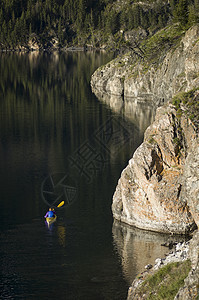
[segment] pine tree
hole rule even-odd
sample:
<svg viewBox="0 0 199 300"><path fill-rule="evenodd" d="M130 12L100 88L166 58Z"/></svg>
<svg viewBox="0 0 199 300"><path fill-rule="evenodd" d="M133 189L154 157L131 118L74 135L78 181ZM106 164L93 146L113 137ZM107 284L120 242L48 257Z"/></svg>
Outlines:
<svg viewBox="0 0 199 300"><path fill-rule="evenodd" d="M32 24L30 22L29 27L29 36L31 36L32 32Z"/></svg>
<svg viewBox="0 0 199 300"><path fill-rule="evenodd" d="M0 27L3 23L4 18L3 15L3 9L1 7L0 12Z"/></svg>
<svg viewBox="0 0 199 300"><path fill-rule="evenodd" d="M61 22L61 18L59 18L58 29L58 36L60 47L62 45L63 41L63 32Z"/></svg>
<svg viewBox="0 0 199 300"><path fill-rule="evenodd" d="M51 25L51 20L49 14L47 16L47 25L50 29Z"/></svg>
<svg viewBox="0 0 199 300"><path fill-rule="evenodd" d="M94 48L95 44L94 29L94 24L93 13L92 8L91 11L90 16L89 29L91 37L92 45Z"/></svg>
<svg viewBox="0 0 199 300"><path fill-rule="evenodd" d="M140 6L138 5L136 5L133 11L134 19L134 28L139 27L141 23L140 18Z"/></svg>
<svg viewBox="0 0 199 300"><path fill-rule="evenodd" d="M158 26L159 28L163 28L164 26L163 18L161 14L158 16Z"/></svg>
<svg viewBox="0 0 199 300"><path fill-rule="evenodd" d="M144 9L140 9L140 21L141 25L143 28L147 28L149 24L148 23L148 15L142 10Z"/></svg>
<svg viewBox="0 0 199 300"><path fill-rule="evenodd" d="M175 21L180 23L183 26L187 24L188 20L188 5L187 0L179 0L178 4L176 6L174 12L173 10L174 19Z"/></svg>
<svg viewBox="0 0 199 300"><path fill-rule="evenodd" d="M129 8L128 13L128 21L126 29L129 30L130 28L130 30L134 28L135 26L135 19L134 14L131 8L130 10Z"/></svg>
<svg viewBox="0 0 199 300"><path fill-rule="evenodd" d="M199 0L194 0L194 7L196 20L194 21L199 22Z"/></svg>
<svg viewBox="0 0 199 300"><path fill-rule="evenodd" d="M82 30L83 28L85 17L85 5L84 0L79 0L78 10L77 15L77 26L79 30Z"/></svg>

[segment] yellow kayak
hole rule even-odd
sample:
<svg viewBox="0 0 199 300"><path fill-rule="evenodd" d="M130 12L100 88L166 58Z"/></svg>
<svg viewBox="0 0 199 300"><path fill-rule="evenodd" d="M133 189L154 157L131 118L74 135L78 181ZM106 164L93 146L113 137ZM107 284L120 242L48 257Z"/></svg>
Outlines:
<svg viewBox="0 0 199 300"><path fill-rule="evenodd" d="M53 216L55 217L47 217L46 220L47 224L50 225L56 221L57 217L58 216Z"/></svg>

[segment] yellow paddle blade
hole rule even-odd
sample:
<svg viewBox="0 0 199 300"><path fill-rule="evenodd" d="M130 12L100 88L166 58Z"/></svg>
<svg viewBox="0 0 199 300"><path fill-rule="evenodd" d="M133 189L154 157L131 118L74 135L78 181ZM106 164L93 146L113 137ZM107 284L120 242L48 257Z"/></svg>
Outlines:
<svg viewBox="0 0 199 300"><path fill-rule="evenodd" d="M63 201L56 207L60 207L64 205L64 201Z"/></svg>

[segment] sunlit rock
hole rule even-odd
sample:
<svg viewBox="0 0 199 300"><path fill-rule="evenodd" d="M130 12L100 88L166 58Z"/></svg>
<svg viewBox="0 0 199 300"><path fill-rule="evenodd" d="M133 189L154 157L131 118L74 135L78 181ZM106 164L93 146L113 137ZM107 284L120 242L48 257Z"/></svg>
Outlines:
<svg viewBox="0 0 199 300"><path fill-rule="evenodd" d="M199 186L198 165L199 158L198 153L198 140L197 131L190 120L184 116L180 120L176 115L176 110L170 105L166 105L158 109L154 123L146 130L144 141L135 152L127 167L123 171L114 194L112 208L114 218L128 224L141 228L155 231L173 233L185 234L191 231L195 228L195 222L198 226L198 191Z"/></svg>
<svg viewBox="0 0 199 300"><path fill-rule="evenodd" d="M168 101L173 95L180 91L187 91L199 85L199 26L197 25L188 30L182 39L180 45L176 49L172 49L166 53L162 62L161 62L156 69L152 64L146 71L144 64L137 62L130 56L119 57L102 67L96 70L91 79L91 86L95 87L103 92L107 92L116 95L123 95L127 97L146 97L146 95L152 97L154 102L157 104Z"/></svg>

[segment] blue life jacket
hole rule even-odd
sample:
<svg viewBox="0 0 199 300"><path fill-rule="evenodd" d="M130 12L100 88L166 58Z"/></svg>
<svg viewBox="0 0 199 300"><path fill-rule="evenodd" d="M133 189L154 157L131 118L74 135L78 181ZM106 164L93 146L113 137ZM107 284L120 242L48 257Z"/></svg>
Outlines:
<svg viewBox="0 0 199 300"><path fill-rule="evenodd" d="M49 211L48 213L48 217L53 217L54 215L53 211Z"/></svg>

